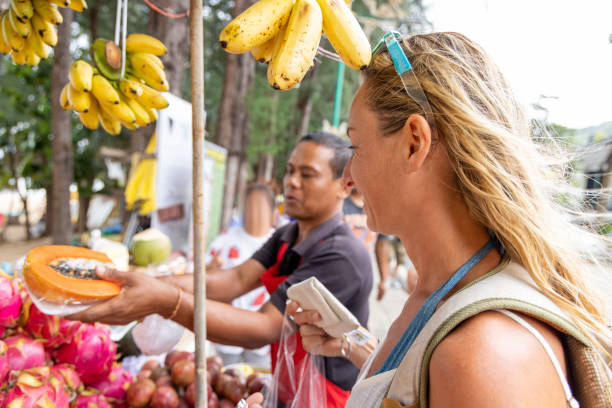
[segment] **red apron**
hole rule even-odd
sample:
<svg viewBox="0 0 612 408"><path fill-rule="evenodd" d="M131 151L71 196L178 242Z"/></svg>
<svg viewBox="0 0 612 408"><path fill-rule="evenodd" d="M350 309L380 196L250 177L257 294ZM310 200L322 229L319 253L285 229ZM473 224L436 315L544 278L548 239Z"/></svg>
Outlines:
<svg viewBox="0 0 612 408"><path fill-rule="evenodd" d="M277 289L279 285L287 279L290 275L279 276L278 273L279 266L288 248L288 243L283 242L277 256L277 262L271 267L264 272L260 279L270 295ZM344 408L349 397L350 391L345 391L325 378L326 398L327 408ZM293 358L295 367L299 367L308 358L308 354L303 348L299 331L295 335L295 351ZM271 360L273 373L276 367L277 357L280 343L276 342L271 345ZM285 403L292 400L292 396L288 396L278 395L279 399ZM306 401L304 404L300 403L300 408L313 408ZM286 378L286 376L280 374L279 378ZM299 368L295 373L299 375ZM295 381L299 383L299 378ZM284 388L279 386L279 389Z"/></svg>

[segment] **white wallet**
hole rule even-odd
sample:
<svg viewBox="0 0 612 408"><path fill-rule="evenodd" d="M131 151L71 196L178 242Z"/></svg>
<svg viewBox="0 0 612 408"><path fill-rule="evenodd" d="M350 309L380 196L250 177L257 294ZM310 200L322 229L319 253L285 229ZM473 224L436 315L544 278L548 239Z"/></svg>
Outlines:
<svg viewBox="0 0 612 408"><path fill-rule="evenodd" d="M290 299L298 302L303 310L315 310L321 315L321 320L313 324L323 329L328 334L333 337L342 337L342 335L357 329L360 325L357 319L316 277L310 277L310 278L291 286L287 291L287 295Z"/></svg>

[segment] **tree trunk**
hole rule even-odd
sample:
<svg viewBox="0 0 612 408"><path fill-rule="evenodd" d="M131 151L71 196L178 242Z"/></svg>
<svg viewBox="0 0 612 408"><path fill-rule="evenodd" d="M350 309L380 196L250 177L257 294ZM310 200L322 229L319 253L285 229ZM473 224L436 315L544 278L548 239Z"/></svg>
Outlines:
<svg viewBox="0 0 612 408"><path fill-rule="evenodd" d="M274 162L275 158L273 153L261 153L258 161L257 174L256 179L260 182L266 183L273 179ZM274 143L274 138L277 133L277 112L279 100L279 92L274 92L271 99L270 105L271 109L270 116L268 137L266 139L266 145L269 146Z"/></svg>
<svg viewBox="0 0 612 408"><path fill-rule="evenodd" d="M246 156L246 148L248 144L248 128L249 119L244 98L252 83L255 72L255 62L248 52L241 55L227 54L224 86L218 113L218 119L215 134L216 143L228 149L228 157L226 167L226 175L224 187L224 195L221 218L222 228L227 228L231 220L232 211L237 205L237 198L240 193L239 187L246 183L240 183L241 163ZM252 0L236 0L233 15L237 15L252 4Z"/></svg>
<svg viewBox="0 0 612 408"><path fill-rule="evenodd" d="M307 80L302 83L298 92L298 96L296 104L296 137L299 138L307 134L312 109L314 90L314 83L317 79L319 70L318 65L315 65L308 75Z"/></svg>
<svg viewBox="0 0 612 408"><path fill-rule="evenodd" d="M71 25L74 12L68 8L60 8L64 21L58 28L58 42L54 50L54 57L52 71L52 83L51 96L52 112L51 117L53 141L52 140L53 166L52 172L53 204L52 211L53 215L52 232L53 244L70 244L72 240L72 228L70 214L70 185L73 179L73 157L71 135L71 123L70 112L63 110L59 103L59 96L68 76L72 56L70 52L71 32Z"/></svg>
<svg viewBox="0 0 612 408"><path fill-rule="evenodd" d="M53 192L52 186L45 187L46 193L46 210L44 218L45 222L45 229L42 236L47 236L51 235L52 231L53 215L53 210L52 203L53 197L52 190Z"/></svg>
<svg viewBox="0 0 612 408"><path fill-rule="evenodd" d="M88 12L90 21L91 33L91 44L97 38L98 38L99 16L101 0L97 0L93 1L90 0L89 5Z"/></svg>
<svg viewBox="0 0 612 408"><path fill-rule="evenodd" d="M88 210L90 205L91 199L91 195L79 194L79 212L77 226L77 230L79 235L85 232L87 228L87 220Z"/></svg>
<svg viewBox="0 0 612 408"><path fill-rule="evenodd" d="M23 197L20 193L20 198L21 198L24 210L25 220L25 227L27 240L29 241L33 238L32 237L30 229L30 219L28 207L28 191L26 187L26 192L25 190Z"/></svg>

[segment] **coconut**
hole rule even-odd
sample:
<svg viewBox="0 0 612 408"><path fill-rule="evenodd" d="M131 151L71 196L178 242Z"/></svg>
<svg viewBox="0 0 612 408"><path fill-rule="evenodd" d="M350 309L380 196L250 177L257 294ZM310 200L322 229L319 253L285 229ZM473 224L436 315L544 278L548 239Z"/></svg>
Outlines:
<svg viewBox="0 0 612 408"><path fill-rule="evenodd" d="M131 247L132 263L138 266L145 266L162 262L168 257L171 251L171 242L168 236L158 230L153 228L150 228L133 236Z"/></svg>

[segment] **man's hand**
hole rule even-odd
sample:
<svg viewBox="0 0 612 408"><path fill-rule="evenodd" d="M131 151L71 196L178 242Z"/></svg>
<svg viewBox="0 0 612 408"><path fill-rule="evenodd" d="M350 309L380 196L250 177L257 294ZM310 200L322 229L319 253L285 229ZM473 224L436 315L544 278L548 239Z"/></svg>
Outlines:
<svg viewBox="0 0 612 408"><path fill-rule="evenodd" d="M178 299L178 289L157 279L135 271L123 272L108 268L96 268L96 274L102 279L117 283L122 287L120 294L102 303L96 304L81 312L67 316L68 319L78 320L86 322L99 322L109 324L126 324L143 318L151 314L158 313L165 317L171 313Z"/></svg>
<svg viewBox="0 0 612 408"><path fill-rule="evenodd" d="M310 353L317 354L329 357L339 357L342 355L340 350L341 346L341 339L329 336L324 330L312 324L321 320L319 313L311 310L307 311L301 311L299 303L292 300L286 307L287 314L291 316L296 324L300 325L300 332L304 349Z"/></svg>

